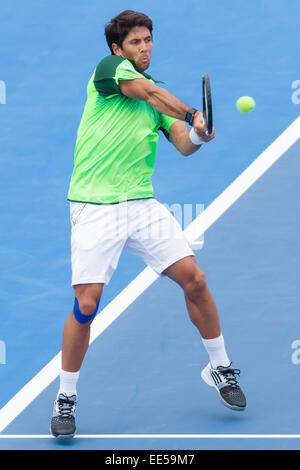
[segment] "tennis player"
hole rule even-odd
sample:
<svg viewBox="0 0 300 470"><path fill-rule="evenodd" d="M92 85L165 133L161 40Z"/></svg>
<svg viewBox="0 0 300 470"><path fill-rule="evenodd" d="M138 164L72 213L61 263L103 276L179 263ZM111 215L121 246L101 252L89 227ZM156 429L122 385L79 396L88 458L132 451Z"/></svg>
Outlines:
<svg viewBox="0 0 300 470"><path fill-rule="evenodd" d="M89 344L91 323L97 312L104 285L108 285L117 266L122 250L126 249L141 259L158 274L168 276L182 288L190 318L199 331L210 361L200 375L208 385L215 388L222 403L233 410L245 410L246 399L238 383L239 369L234 369L226 351L219 321L216 305L207 285L204 272L197 265L194 254L179 224L164 205L156 200L150 178L153 173L157 143L160 130L183 156L191 155L215 137L215 130L211 136L206 135L201 112L184 103L157 84L156 80L145 72L150 64L152 48L152 20L144 14L126 9L105 26L105 35L111 54L99 62L87 86L87 100L78 130L75 152L75 161L68 194L70 203L72 282L74 290L74 306L65 323L62 345L62 366L60 374L60 385L54 405L51 432L55 437L69 437L75 434L75 409L77 401L76 387L82 363Z"/></svg>

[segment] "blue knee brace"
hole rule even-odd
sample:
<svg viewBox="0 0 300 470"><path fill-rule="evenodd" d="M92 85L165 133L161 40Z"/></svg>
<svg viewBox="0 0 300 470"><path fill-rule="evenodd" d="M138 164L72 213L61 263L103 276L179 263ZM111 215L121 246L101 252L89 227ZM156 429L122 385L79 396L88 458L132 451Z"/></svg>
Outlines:
<svg viewBox="0 0 300 470"><path fill-rule="evenodd" d="M82 324L89 322L94 318L97 312L100 300L97 303L95 311L90 315L85 315L80 312L79 305L77 298L75 297L74 307L73 310L74 316L77 321Z"/></svg>

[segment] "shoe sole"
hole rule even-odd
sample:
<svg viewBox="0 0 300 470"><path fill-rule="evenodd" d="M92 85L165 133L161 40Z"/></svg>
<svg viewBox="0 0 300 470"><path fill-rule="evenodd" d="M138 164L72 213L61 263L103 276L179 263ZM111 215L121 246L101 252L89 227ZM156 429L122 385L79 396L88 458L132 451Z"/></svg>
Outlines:
<svg viewBox="0 0 300 470"><path fill-rule="evenodd" d="M51 428L51 424L50 426L50 432L53 437L60 440L65 440L73 438L75 436L75 432L71 434L60 434L56 435L52 432Z"/></svg>
<svg viewBox="0 0 300 470"><path fill-rule="evenodd" d="M235 405L231 405L226 402L221 395L219 390L218 388L213 382L207 372L207 368L206 367L202 370L201 375L202 378L206 384L213 388L215 388L218 393L219 400L220 400L222 404L226 406L228 408L235 411L243 411L247 408L245 407L240 407Z"/></svg>

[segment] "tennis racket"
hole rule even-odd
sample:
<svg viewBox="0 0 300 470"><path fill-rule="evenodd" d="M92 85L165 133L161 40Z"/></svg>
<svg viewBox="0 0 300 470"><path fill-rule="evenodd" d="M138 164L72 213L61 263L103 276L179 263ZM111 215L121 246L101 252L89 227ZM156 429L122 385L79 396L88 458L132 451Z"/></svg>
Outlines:
<svg viewBox="0 0 300 470"><path fill-rule="evenodd" d="M209 75L206 72L202 77L202 83L203 105L203 116L204 124L206 128L206 135L210 136L212 134L213 130L213 121L212 104L211 91Z"/></svg>

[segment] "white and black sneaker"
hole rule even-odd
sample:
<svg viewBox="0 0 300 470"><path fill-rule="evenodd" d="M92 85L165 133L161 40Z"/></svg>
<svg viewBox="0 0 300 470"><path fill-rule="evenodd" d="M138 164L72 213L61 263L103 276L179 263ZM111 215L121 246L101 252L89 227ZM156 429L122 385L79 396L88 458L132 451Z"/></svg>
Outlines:
<svg viewBox="0 0 300 470"><path fill-rule="evenodd" d="M223 404L231 409L240 411L245 410L246 406L246 399L240 387L239 387L237 378L240 374L240 370L231 368L231 364L227 367L220 366L215 369L213 369L210 363L202 370L201 375L202 379L210 386L215 388L218 392L219 398Z"/></svg>
<svg viewBox="0 0 300 470"><path fill-rule="evenodd" d="M76 429L75 423L75 419L76 395L68 396L62 393L60 393L57 399L54 403L54 409L50 427L50 431L54 437L61 438L70 438L74 436Z"/></svg>

